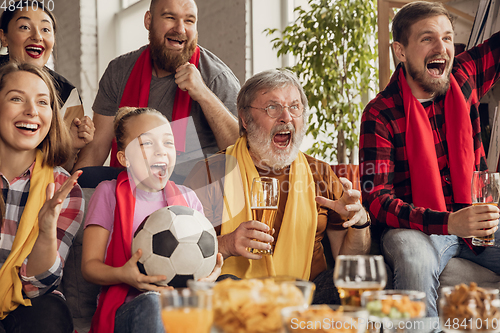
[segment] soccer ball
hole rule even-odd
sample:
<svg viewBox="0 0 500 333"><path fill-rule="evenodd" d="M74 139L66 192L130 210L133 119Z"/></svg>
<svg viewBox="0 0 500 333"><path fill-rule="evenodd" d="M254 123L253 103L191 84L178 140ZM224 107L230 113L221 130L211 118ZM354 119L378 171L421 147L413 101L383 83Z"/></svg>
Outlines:
<svg viewBox="0 0 500 333"><path fill-rule="evenodd" d="M191 279L195 280L208 276L215 267L218 247L216 232L208 219L201 213L191 208L183 206L170 206L159 209L145 218L135 233L132 243L132 254L140 248L143 253L137 264L141 273L148 275L165 275L167 279L156 283L160 285L171 286L177 288L186 287L186 282Z"/></svg>

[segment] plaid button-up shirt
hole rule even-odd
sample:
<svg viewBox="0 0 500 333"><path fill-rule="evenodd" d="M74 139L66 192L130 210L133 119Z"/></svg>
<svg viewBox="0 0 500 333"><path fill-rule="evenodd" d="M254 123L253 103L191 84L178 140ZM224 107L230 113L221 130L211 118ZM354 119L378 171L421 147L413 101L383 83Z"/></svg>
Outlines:
<svg viewBox="0 0 500 333"><path fill-rule="evenodd" d="M26 277L26 267L29 257L25 259L21 267L19 274L23 284L23 290L28 298L34 298L52 291L59 285L62 277L62 270L70 247L83 219L84 211L84 205L83 192L77 183L66 199L62 202L62 209L57 224L57 235L58 255L52 267L47 271L35 276ZM20 176L15 178L9 183L3 174L0 173L2 192L5 203L6 209L5 217L0 236L0 267L5 262L11 250L20 220L26 204L29 192L31 175L34 167L34 162L29 169ZM54 176L55 190L59 189L64 182L69 176L67 172L61 167L54 167Z"/></svg>
<svg viewBox="0 0 500 333"><path fill-rule="evenodd" d="M388 86L367 105L362 116L360 142L360 169L362 185L362 199L364 205L371 214L372 223L384 227L417 229L427 234L448 234L447 224L449 213L465 207L454 202L448 159L448 152L446 138L446 126L444 116L444 96L422 103L428 113L434 139L442 187L448 212L439 212L413 205L409 167L407 158L405 113L398 79L399 71L403 70L401 64L394 73ZM484 43L455 57L452 73L461 88L470 111L470 115L473 131L474 152L482 157L475 166L475 170L485 170L487 166L482 145L479 112L478 113L479 101L500 77L500 31Z"/></svg>

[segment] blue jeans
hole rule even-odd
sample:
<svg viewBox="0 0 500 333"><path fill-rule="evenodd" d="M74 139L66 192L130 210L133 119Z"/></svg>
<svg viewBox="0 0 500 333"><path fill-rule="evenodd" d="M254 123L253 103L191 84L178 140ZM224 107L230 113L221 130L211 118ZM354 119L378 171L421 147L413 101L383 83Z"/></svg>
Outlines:
<svg viewBox="0 0 500 333"><path fill-rule="evenodd" d="M500 250L499 246L488 247L479 255L475 255L461 238L451 235L427 235L417 230L403 229L387 229L382 236L382 252L386 261L393 272L393 289L425 291L426 295L427 316L432 317L438 316L436 301L438 296L439 276L451 258L456 257L467 259L500 274ZM498 241L500 235L500 229L495 236Z"/></svg>
<svg viewBox="0 0 500 333"><path fill-rule="evenodd" d="M123 304L118 309L115 316L115 325L114 332L119 333L140 333L144 332L153 333L165 333L161 318L161 308L160 304L159 293L155 292L146 292L136 297L131 301Z"/></svg>

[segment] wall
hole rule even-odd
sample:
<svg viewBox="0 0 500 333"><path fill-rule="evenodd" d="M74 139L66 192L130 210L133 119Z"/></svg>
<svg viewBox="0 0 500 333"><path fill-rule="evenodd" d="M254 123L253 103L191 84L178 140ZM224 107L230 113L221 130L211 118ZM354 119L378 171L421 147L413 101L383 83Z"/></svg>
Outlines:
<svg viewBox="0 0 500 333"><path fill-rule="evenodd" d="M144 25L144 18L145 14L149 9L149 1L139 1L133 5L115 14L115 32L116 30L115 39L115 57L119 55L124 54L137 49L146 44L148 44L148 32Z"/></svg>
<svg viewBox="0 0 500 333"><path fill-rule="evenodd" d="M56 35L56 40L54 66L55 71L62 75L78 88L84 104L85 113L90 116L92 115L91 106L97 90L97 33L96 6L95 0L54 0L54 12L58 25Z"/></svg>
<svg viewBox="0 0 500 333"><path fill-rule="evenodd" d="M80 35L80 0L54 0L54 12L58 25L56 33L55 60L55 70L66 78L76 86L80 88L81 85L80 74L81 40Z"/></svg>
<svg viewBox="0 0 500 333"><path fill-rule="evenodd" d="M118 55L116 48L115 15L121 9L120 0L109 0L103 1L101 0L96 2L97 8L96 12L97 18L97 44L98 48L97 63L97 70L98 78L100 78L104 72L110 60L111 60Z"/></svg>
<svg viewBox="0 0 500 333"><path fill-rule="evenodd" d="M80 85L81 89L80 93L83 101L86 114L90 116L92 115L91 107L93 103L98 87L97 58L98 51L97 44L97 27L96 2L92 0L81 0L80 4L81 40L81 50L80 61L81 65L80 78Z"/></svg>
<svg viewBox="0 0 500 333"><path fill-rule="evenodd" d="M230 67L242 84L245 80L245 65L246 23L246 0L234 0L230 1L210 0L197 0L198 10L198 22L199 44L208 49L216 55Z"/></svg>
<svg viewBox="0 0 500 333"><path fill-rule="evenodd" d="M455 16L454 26L455 30L455 43L460 43L467 44L469 38L473 23L461 17ZM460 0L449 3L449 5L464 12L465 13L475 17L479 0Z"/></svg>

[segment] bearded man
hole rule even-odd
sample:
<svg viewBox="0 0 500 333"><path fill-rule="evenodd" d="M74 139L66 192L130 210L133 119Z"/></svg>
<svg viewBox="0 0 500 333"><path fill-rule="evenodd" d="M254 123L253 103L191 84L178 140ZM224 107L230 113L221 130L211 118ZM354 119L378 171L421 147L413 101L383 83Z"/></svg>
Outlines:
<svg viewBox="0 0 500 333"><path fill-rule="evenodd" d="M289 70L270 70L255 75L246 81L238 95L237 104L239 118L240 136L236 144L196 165L184 184L194 189L203 205L205 214L217 228L220 251L225 259L222 273L244 278L284 275L315 282L317 286L315 303L339 303L338 293L333 285L332 270L328 270L322 241L326 233L331 246L331 253L334 258L341 254L364 254L370 249L370 239L368 215L359 202L360 194L346 178L336 178L329 165L300 152L299 147L305 134L307 114L307 99L297 77ZM249 194L253 178L261 176L278 178L280 191L279 202L273 228L252 218ZM273 254L262 255L254 252L272 250Z"/></svg>
<svg viewBox="0 0 500 333"><path fill-rule="evenodd" d="M382 229L381 250L394 273L393 288L425 291L427 296L427 316L438 316L436 305L439 277L451 257L465 258L500 274L500 253L498 248L480 248L472 245L470 238L491 235L498 230L499 209L494 205L471 206L471 184L473 172L487 169L481 138L480 120L478 111L479 101L500 77L500 33L496 33L486 42L454 57L454 33L451 16L441 3L418 1L405 5L395 16L392 24L395 54L401 62L384 91L367 105L362 116L360 143L360 165L364 205L372 216L374 237L378 228Z"/></svg>
<svg viewBox="0 0 500 333"><path fill-rule="evenodd" d="M113 119L119 107L152 107L165 114L172 125L178 154L176 167L170 180L182 182L197 159L201 159L233 144L238 137L238 127L236 117L236 97L240 87L239 82L233 73L222 61L209 51L197 45L198 34L197 25L198 10L194 0L152 0L144 19L144 24L149 33L149 44L137 50L121 56L111 61L100 81L98 93L93 105L94 114L95 134L93 144L82 150L74 170L87 166L103 165L109 153L113 139ZM116 153L112 152L110 166L119 166L115 161Z"/></svg>

